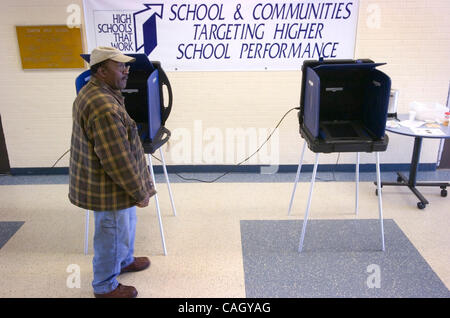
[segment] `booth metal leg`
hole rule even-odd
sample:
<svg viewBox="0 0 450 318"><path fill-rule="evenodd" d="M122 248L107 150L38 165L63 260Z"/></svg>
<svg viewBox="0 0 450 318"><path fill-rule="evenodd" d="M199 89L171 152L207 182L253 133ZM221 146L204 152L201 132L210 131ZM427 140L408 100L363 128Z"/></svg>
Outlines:
<svg viewBox="0 0 450 318"><path fill-rule="evenodd" d="M305 210L305 215L302 228L301 236L300 240L299 249L298 248L299 253L302 251L304 238L305 234L306 228L311 202L313 189L315 181L318 163L319 153L316 153L315 162L313 170L313 172L311 180L309 196L308 198L306 212Z"/></svg>
<svg viewBox="0 0 450 318"><path fill-rule="evenodd" d="M356 169L355 174L356 181L355 183L356 191L355 210L355 214L358 215L359 199L359 169L360 159L360 155L359 151L356 155Z"/></svg>
<svg viewBox="0 0 450 318"><path fill-rule="evenodd" d="M298 167L293 190L291 197L288 211L288 215L290 215L293 202L299 177L301 171L302 165L303 160L306 146L306 140L305 140L303 145L302 152L300 157L300 161Z"/></svg>
<svg viewBox="0 0 450 318"><path fill-rule="evenodd" d="M174 216L176 216L176 211L174 203L173 197L169 180L167 171L164 157L161 148L159 148L159 150L161 158L163 165L163 169L167 185L169 193L170 199L171 204Z"/></svg>
<svg viewBox="0 0 450 318"><path fill-rule="evenodd" d="M163 252L164 250L164 255L167 255L167 253L165 241L163 228L160 210L159 202L158 198L158 194L157 193L154 195L155 199L156 207L157 211L157 215L159 224L160 232L162 242ZM152 163L151 156L149 153L148 156L150 167L151 176L154 184L156 190L156 182Z"/></svg>
<svg viewBox="0 0 450 318"><path fill-rule="evenodd" d="M378 198L379 216L381 231L381 233L382 251L385 251L384 230L383 223L382 198L381 185L380 169L379 156L379 152L376 152L376 162L377 182Z"/></svg>
<svg viewBox="0 0 450 318"><path fill-rule="evenodd" d="M86 210L85 217L85 230L84 247L84 254L87 255L88 253L89 235L89 219L90 211L88 210Z"/></svg>

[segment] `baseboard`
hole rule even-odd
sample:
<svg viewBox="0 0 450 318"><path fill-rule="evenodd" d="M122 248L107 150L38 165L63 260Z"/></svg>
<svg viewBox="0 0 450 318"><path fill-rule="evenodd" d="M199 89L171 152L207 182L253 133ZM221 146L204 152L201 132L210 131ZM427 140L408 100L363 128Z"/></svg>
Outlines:
<svg viewBox="0 0 450 318"><path fill-rule="evenodd" d="M222 173L226 172L247 173L260 173L266 171L266 173L296 173L298 165L279 165L278 168L275 166L259 165L242 165L238 166L234 165L168 165L167 168L168 173ZM43 167L26 167L22 168L10 168L10 175L61 175L68 174L69 170L68 167L57 167L53 168ZM318 169L319 172L355 172L355 164L319 164ZM380 168L382 172L401 171L409 171L410 163L402 163L400 164L381 164ZM424 163L419 165L419 171L434 171L438 168L435 163ZM360 172L376 172L375 164L360 164L359 169ZM313 168L313 164L304 164L302 167L302 172L312 172ZM162 165L154 165L154 169L155 173L163 173Z"/></svg>

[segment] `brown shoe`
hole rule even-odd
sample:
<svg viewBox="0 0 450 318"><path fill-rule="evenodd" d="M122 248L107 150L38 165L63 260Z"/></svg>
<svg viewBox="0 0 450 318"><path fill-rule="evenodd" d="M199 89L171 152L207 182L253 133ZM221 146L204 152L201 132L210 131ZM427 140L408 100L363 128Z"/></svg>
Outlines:
<svg viewBox="0 0 450 318"><path fill-rule="evenodd" d="M98 294L94 293L95 298L136 298L137 294L138 294L136 289L132 286L125 286L119 283L118 287L114 290L108 293L102 294Z"/></svg>
<svg viewBox="0 0 450 318"><path fill-rule="evenodd" d="M151 262L150 261L147 257L135 257L134 260L134 262L127 266L121 269L121 274L127 272L132 272L141 271L149 267Z"/></svg>

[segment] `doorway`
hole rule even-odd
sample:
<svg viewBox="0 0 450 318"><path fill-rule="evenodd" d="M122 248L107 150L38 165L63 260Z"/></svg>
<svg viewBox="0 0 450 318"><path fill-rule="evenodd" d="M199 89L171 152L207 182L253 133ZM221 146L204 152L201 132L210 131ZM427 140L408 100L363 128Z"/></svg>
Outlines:
<svg viewBox="0 0 450 318"><path fill-rule="evenodd" d="M450 169L450 139L445 139L445 140L442 152L441 157L439 164L438 169Z"/></svg>
<svg viewBox="0 0 450 318"><path fill-rule="evenodd" d="M440 157L438 169L450 169L450 139L446 138L445 141L443 145L442 152L440 155ZM447 99L447 103L446 104L447 108L450 108L450 84L449 82L449 87Z"/></svg>
<svg viewBox="0 0 450 318"><path fill-rule="evenodd" d="M0 116L0 174L9 174L10 172L10 168L8 155L5 140L2 124L1 115Z"/></svg>

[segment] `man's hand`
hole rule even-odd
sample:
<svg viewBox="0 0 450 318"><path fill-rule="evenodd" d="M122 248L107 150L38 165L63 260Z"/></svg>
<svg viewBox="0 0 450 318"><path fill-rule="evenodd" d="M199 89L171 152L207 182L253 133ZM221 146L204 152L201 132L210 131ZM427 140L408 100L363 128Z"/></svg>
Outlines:
<svg viewBox="0 0 450 318"><path fill-rule="evenodd" d="M144 208L144 207L148 206L149 202L150 196L151 195L147 194L145 199L141 201L136 203L136 206L140 208Z"/></svg>

